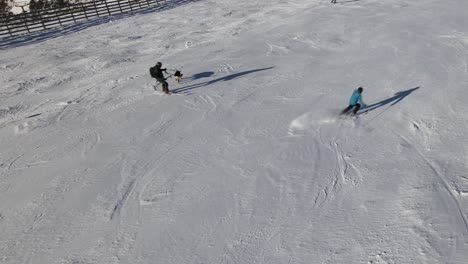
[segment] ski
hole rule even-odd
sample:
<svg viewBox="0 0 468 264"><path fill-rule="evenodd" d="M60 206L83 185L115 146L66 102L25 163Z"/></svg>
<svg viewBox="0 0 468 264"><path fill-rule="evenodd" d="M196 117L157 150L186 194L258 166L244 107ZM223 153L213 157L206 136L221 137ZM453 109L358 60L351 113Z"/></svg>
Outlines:
<svg viewBox="0 0 468 264"><path fill-rule="evenodd" d="M170 96L170 95L185 96L189 95L192 93L184 92L170 92L168 93L158 90L155 89L154 91L159 94L167 95Z"/></svg>

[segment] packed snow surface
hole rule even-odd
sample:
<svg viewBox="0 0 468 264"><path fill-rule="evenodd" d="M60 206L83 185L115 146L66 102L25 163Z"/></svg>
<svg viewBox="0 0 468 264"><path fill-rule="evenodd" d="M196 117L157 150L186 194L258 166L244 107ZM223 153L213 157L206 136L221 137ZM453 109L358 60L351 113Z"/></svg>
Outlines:
<svg viewBox="0 0 468 264"><path fill-rule="evenodd" d="M0 262L10 264L160 264L194 264L435 263L468 263L468 105L468 25L466 0L350 0L330 4L328 0L189 0L171 1L143 12L99 19L39 34L0 40ZM173 97L154 90L148 69L158 61L185 74L180 84L168 78ZM364 86L363 99L368 105L357 118L337 116L355 88Z"/></svg>

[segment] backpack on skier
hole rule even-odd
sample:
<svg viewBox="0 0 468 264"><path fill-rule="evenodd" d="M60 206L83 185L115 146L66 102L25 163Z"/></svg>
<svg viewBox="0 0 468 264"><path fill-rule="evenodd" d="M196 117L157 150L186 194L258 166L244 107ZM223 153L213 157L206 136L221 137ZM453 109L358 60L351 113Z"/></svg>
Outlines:
<svg viewBox="0 0 468 264"><path fill-rule="evenodd" d="M156 78L157 77L156 73L156 69L154 65L153 67L150 67L149 70L151 77Z"/></svg>

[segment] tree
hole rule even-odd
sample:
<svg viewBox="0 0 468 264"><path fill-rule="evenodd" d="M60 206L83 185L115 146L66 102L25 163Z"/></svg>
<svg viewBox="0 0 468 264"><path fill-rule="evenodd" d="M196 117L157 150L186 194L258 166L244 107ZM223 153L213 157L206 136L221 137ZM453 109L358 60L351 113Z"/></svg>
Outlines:
<svg viewBox="0 0 468 264"><path fill-rule="evenodd" d="M53 2L53 7L56 8L62 8L67 6L70 5L70 1L68 0L56 0L54 1Z"/></svg>
<svg viewBox="0 0 468 264"><path fill-rule="evenodd" d="M57 9L69 6L72 2L69 0L30 0L29 7L32 12L37 11L42 9L51 8ZM0 1L4 1L2 0L0 0Z"/></svg>
<svg viewBox="0 0 468 264"><path fill-rule="evenodd" d="M12 9L12 1L14 0L0 0L0 14L6 14L10 13L11 7Z"/></svg>
<svg viewBox="0 0 468 264"><path fill-rule="evenodd" d="M32 12L52 7L52 3L50 1L46 0L30 0L29 7L30 11Z"/></svg>

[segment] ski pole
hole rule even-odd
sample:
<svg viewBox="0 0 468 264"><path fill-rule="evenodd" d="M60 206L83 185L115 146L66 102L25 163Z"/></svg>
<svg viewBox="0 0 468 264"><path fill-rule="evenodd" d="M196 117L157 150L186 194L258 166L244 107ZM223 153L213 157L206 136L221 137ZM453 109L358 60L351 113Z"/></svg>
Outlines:
<svg viewBox="0 0 468 264"><path fill-rule="evenodd" d="M153 85L155 90L159 87L160 83L161 82L156 81L156 83L157 84Z"/></svg>

